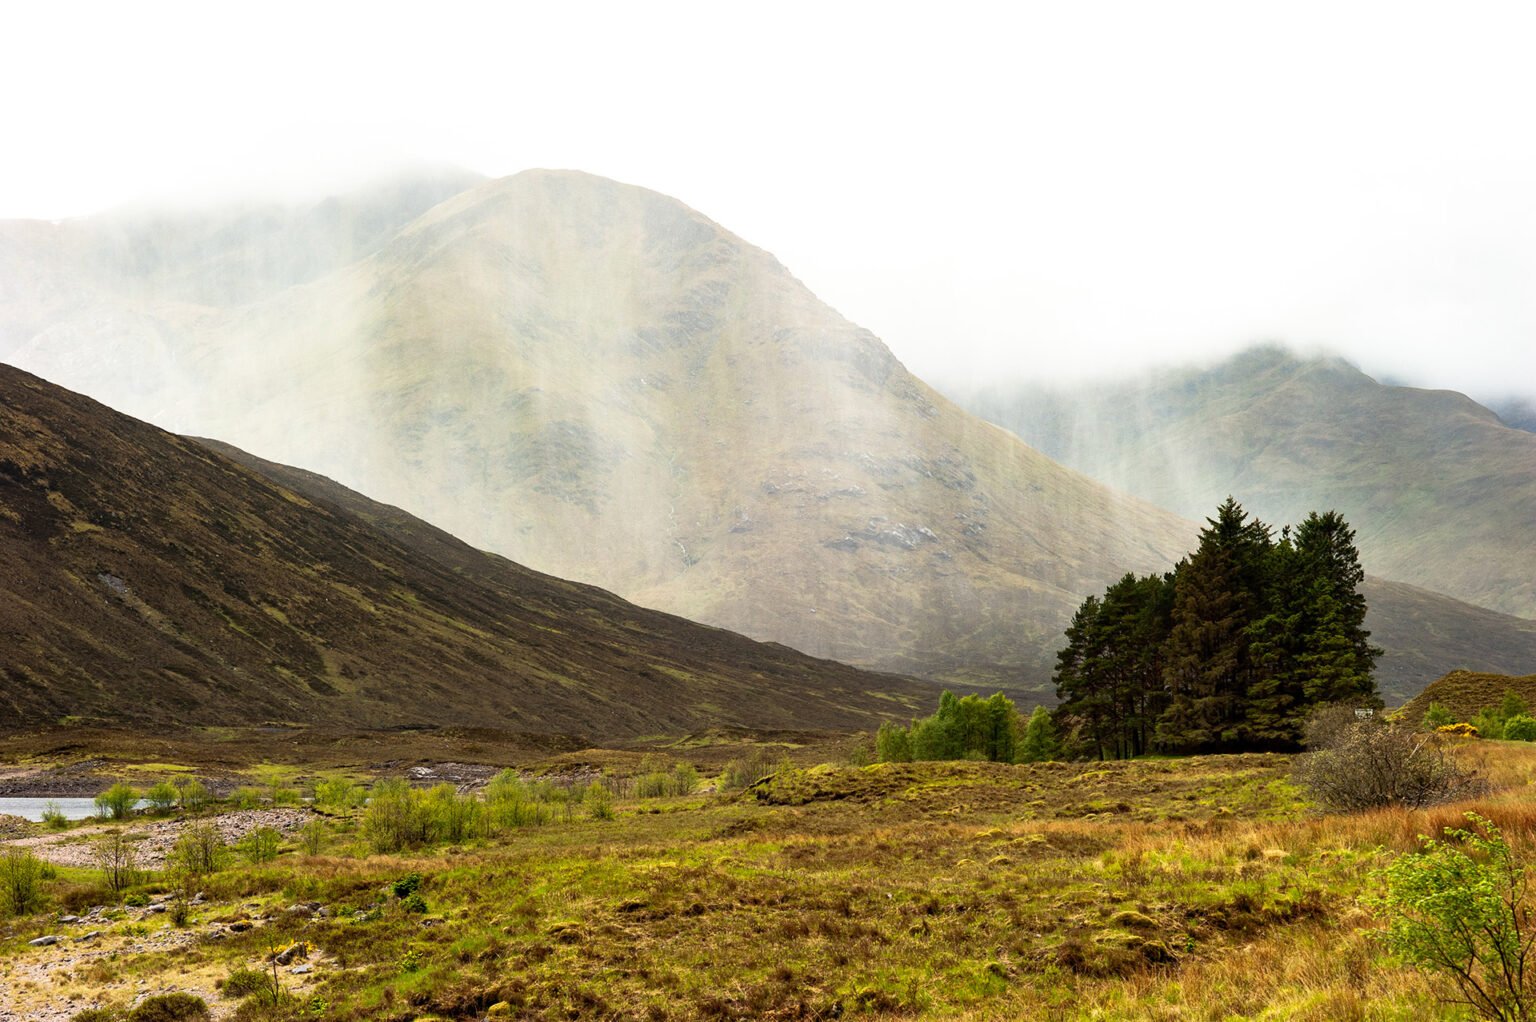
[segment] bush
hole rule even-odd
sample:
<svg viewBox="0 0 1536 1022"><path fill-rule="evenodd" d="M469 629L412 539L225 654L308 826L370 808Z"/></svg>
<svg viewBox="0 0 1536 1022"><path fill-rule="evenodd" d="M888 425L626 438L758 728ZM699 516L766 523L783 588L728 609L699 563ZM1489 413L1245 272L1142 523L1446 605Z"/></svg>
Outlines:
<svg viewBox="0 0 1536 1022"><path fill-rule="evenodd" d="M273 828L264 826L250 830L236 845L249 864L258 865L274 860L278 854L281 843L281 835Z"/></svg>
<svg viewBox="0 0 1536 1022"><path fill-rule="evenodd" d="M1314 750L1298 758L1294 769L1295 779L1325 808L1348 811L1387 806L1419 808L1471 797L1485 790L1486 786L1474 773L1464 770L1448 757L1439 737L1373 717L1358 719L1348 707L1334 707L1316 714L1306 727L1306 745Z"/></svg>
<svg viewBox="0 0 1536 1022"><path fill-rule="evenodd" d="M202 999L190 994L178 992L147 997L127 1015L128 1022L191 1022L208 1019L210 1015L206 1004Z"/></svg>
<svg viewBox="0 0 1536 1022"><path fill-rule="evenodd" d="M178 838L171 852L170 857L174 867L193 877L206 875L222 868L227 854L227 847L221 831L214 825L207 823L199 823L186 827Z"/></svg>
<svg viewBox="0 0 1536 1022"><path fill-rule="evenodd" d="M599 781L594 781L587 788L583 797L583 802L591 818L599 820L606 820L613 819L615 815L614 804L614 799L611 791Z"/></svg>
<svg viewBox="0 0 1536 1022"><path fill-rule="evenodd" d="M113 785L95 797L95 803L101 816L118 820L125 819L131 812L139 800L139 793L132 787L120 782Z"/></svg>
<svg viewBox="0 0 1536 1022"><path fill-rule="evenodd" d="M300 828L299 835L300 845L307 855L318 855L322 849L328 828L322 820L316 819L310 819Z"/></svg>
<svg viewBox="0 0 1536 1022"><path fill-rule="evenodd" d="M272 997L274 988L274 978L266 972L248 969L236 969L221 983L221 993L228 998L241 998L253 996Z"/></svg>
<svg viewBox="0 0 1536 1022"><path fill-rule="evenodd" d="M1529 742L1536 741L1536 719L1527 714L1519 714L1509 718L1504 724L1503 731L1504 740Z"/></svg>
<svg viewBox="0 0 1536 1022"><path fill-rule="evenodd" d="M140 874L137 865L137 850L133 841L121 831L113 830L97 839L92 846L92 855L96 864L102 871L104 883L112 894L119 897L138 880Z"/></svg>
<svg viewBox="0 0 1536 1022"><path fill-rule="evenodd" d="M670 789L672 794L678 796L692 794L697 788L699 784L699 775L697 769L690 763L678 763L673 768L670 779Z"/></svg>
<svg viewBox="0 0 1536 1022"><path fill-rule="evenodd" d="M361 786L344 779L329 779L317 784L315 790L315 801L317 805L336 810L343 810L355 808L364 804L367 796L366 790Z"/></svg>
<svg viewBox="0 0 1536 1022"><path fill-rule="evenodd" d="M876 759L881 762L909 762L912 758L912 753L908 729L887 721L881 724L876 735Z"/></svg>
<svg viewBox="0 0 1536 1022"><path fill-rule="evenodd" d="M391 891L396 898L403 899L417 892L423 879L419 873L413 872L396 879L391 885Z"/></svg>
<svg viewBox="0 0 1536 1022"><path fill-rule="evenodd" d="M62 830L68 828L70 821L60 808L56 802L49 801L45 804L41 816L41 821L48 830Z"/></svg>
<svg viewBox="0 0 1536 1022"><path fill-rule="evenodd" d="M168 812L177 802L177 789L168 782L162 781L153 785L144 793L144 797L150 804L153 810L160 813Z"/></svg>
<svg viewBox="0 0 1536 1022"><path fill-rule="evenodd" d="M719 783L720 791L742 791L775 772L777 766L766 750L760 748L753 750L749 756L731 760L726 764Z"/></svg>
<svg viewBox="0 0 1536 1022"><path fill-rule="evenodd" d="M234 790L230 796L230 801L238 808L244 810L259 808L263 804L264 796L261 790L251 786L244 786Z"/></svg>
<svg viewBox="0 0 1536 1022"><path fill-rule="evenodd" d="M1421 726L1427 730L1437 729L1444 726L1456 723L1455 717L1448 708L1437 702L1432 701L1421 719Z"/></svg>
<svg viewBox="0 0 1536 1022"><path fill-rule="evenodd" d="M421 846L427 842L429 835L429 821L420 796L403 779L382 780L374 786L363 818L362 831L364 837L375 852L386 854Z"/></svg>
<svg viewBox="0 0 1536 1022"><path fill-rule="evenodd" d="M42 886L43 870L42 862L26 848L8 847L0 857L0 907L7 915L28 915L42 908L43 896Z"/></svg>
<svg viewBox="0 0 1536 1022"><path fill-rule="evenodd" d="M1419 854L1401 856L1378 875L1386 890L1379 903L1391 920L1383 939L1395 954L1454 988L1457 995L1447 999L1469 1005L1480 1017L1498 1020L1527 1020L1534 1003L1527 974L1527 961L1536 932L1527 898L1527 879L1524 867L1516 861L1497 826L1471 812L1466 817L1476 830L1445 829L1445 842L1422 837Z"/></svg>
<svg viewBox="0 0 1536 1022"><path fill-rule="evenodd" d="M1018 761L1027 763L1052 761L1061 755L1061 744L1050 712L1043 706L1037 706L1028 719L1018 750Z"/></svg>
<svg viewBox="0 0 1536 1022"><path fill-rule="evenodd" d="M195 812L205 808L211 799L211 794L208 788L201 781L194 778L178 777L173 781L173 785L177 790L177 800L179 807L185 811Z"/></svg>

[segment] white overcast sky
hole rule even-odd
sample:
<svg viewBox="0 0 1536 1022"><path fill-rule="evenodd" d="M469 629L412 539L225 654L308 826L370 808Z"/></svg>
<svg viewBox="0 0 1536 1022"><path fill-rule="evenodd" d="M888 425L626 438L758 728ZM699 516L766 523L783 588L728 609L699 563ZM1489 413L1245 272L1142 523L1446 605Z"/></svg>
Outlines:
<svg viewBox="0 0 1536 1022"><path fill-rule="evenodd" d="M0 17L0 217L67 217L154 195L194 197L369 173L410 159L455 164L496 176L531 167L575 167L670 193L777 256L827 302L882 337L913 370L937 383L963 377L1058 378L1215 356L1261 339L1341 353L1375 376L1494 397L1536 393L1536 13L1532 4L1065 2L995 4L741 3L160 3L8 3Z"/></svg>

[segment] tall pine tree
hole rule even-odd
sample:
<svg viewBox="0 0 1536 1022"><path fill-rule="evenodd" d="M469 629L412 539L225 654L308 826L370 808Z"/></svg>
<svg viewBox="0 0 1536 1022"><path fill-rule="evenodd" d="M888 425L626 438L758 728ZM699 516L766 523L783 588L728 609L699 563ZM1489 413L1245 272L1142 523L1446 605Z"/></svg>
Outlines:
<svg viewBox="0 0 1536 1022"><path fill-rule="evenodd" d="M1164 650L1163 676L1169 692L1169 704L1158 723L1157 740L1165 748L1190 751L1240 748L1251 740L1246 718L1249 690L1257 669L1250 650L1251 626L1267 612L1264 578L1272 543L1268 526L1252 518L1229 496L1201 533L1198 549L1176 570L1171 629Z"/></svg>

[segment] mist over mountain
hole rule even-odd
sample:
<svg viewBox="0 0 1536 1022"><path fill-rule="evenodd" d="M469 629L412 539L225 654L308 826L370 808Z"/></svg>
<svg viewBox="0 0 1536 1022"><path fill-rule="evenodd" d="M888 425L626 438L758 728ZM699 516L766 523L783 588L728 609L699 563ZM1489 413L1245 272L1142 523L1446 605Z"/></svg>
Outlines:
<svg viewBox="0 0 1536 1022"><path fill-rule="evenodd" d="M1536 434L1536 402L1523 398L1511 398L1501 401L1489 403L1489 406L1507 426Z"/></svg>
<svg viewBox="0 0 1536 1022"><path fill-rule="evenodd" d="M927 676L1045 680L1060 629L1082 595L1124 572L1165 565L1189 544L1190 524L1068 472L1000 430L968 416L910 375L877 339L824 306L774 260L673 199L584 174L538 171L473 187L432 208L344 268L231 305L202 277L224 261L202 248L196 261L160 265L154 277L70 273L68 260L117 236L91 220L71 224L72 246L49 262L49 282L3 304L10 358L139 415L317 471L417 514L470 542L555 574L599 583L641 603L853 663ZM19 253L34 225L8 226L8 248Z"/></svg>
<svg viewBox="0 0 1536 1022"><path fill-rule="evenodd" d="M1299 358L1278 347L1259 347L1209 369L1165 370L1128 382L1067 388L1037 387L991 388L961 396L964 405L1076 469L1184 515L1202 515L1228 494L1237 494L1246 508L1272 524L1295 522L1310 509L1337 508L1354 527L1367 571L1521 618L1536 616L1536 435L1508 426L1495 413L1458 393L1381 385L1338 358Z"/></svg>
<svg viewBox="0 0 1536 1022"><path fill-rule="evenodd" d="M310 475L303 495L200 444L139 422L13 368L0 365L0 690L0 729L55 723L62 718L116 724L251 724L274 720L347 727L449 724L611 739L729 725L752 727L864 727L932 701L932 688L907 679L869 674L630 605L601 590L557 580L478 551L416 519ZM275 475L304 474L269 465Z"/></svg>
<svg viewBox="0 0 1536 1022"><path fill-rule="evenodd" d="M879 340L823 304L774 259L673 198L577 172L531 171L501 181L404 183L251 221L247 211L155 219L125 231L116 215L57 224L0 223L0 266L27 276L0 293L0 355L147 419L317 472L420 516L470 543L554 574L596 583L636 602L857 665L960 683L1001 684L1045 697L1062 630L1080 600L1127 572L1165 571L1192 546L1199 521L1230 491L1163 510L1092 481L956 406L911 375ZM1528 638L1517 622L1404 587L1374 610L1370 625L1391 638L1382 687L1405 693L1467 660L1458 627L1477 620L1483 670L1515 670ZM1060 453L1064 411L1034 442ZM1278 523L1325 505L1298 501L1299 512L1251 509ZM1026 403L1044 416L1054 396Z"/></svg>

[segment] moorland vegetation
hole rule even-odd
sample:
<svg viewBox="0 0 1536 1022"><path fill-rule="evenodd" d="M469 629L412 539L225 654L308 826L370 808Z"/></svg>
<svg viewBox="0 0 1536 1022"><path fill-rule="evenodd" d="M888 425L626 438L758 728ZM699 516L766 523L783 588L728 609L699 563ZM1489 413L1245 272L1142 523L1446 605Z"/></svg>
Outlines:
<svg viewBox="0 0 1536 1022"><path fill-rule="evenodd" d="M1283 753L1019 764L972 761L856 764L826 761L832 749L742 748L727 771L695 757L632 759L589 780L507 772L474 793L333 776L314 786L306 824L260 841L222 842L216 825L236 804L144 810L69 826L58 839L134 844L146 813L183 822L183 838L161 864L137 863L119 886L101 865L54 865L49 846L10 849L5 857L30 893L0 921L0 1008L25 1018L66 1004L78 1019L200 1018L199 1009L242 1020L887 1018L1446 1020L1468 1017L1455 977L1435 969L1425 936L1448 931L1431 916L1412 916L1430 930L1402 931L1395 901L1442 875L1522 880L1536 834L1528 792L1536 775L1536 746L1430 737L1486 785L1459 804L1322 815ZM1443 923L1465 922L1461 909L1504 921L1523 907L1495 893L1438 907ZM258 811L280 811L269 787Z"/></svg>

